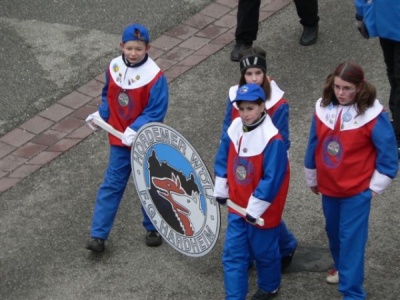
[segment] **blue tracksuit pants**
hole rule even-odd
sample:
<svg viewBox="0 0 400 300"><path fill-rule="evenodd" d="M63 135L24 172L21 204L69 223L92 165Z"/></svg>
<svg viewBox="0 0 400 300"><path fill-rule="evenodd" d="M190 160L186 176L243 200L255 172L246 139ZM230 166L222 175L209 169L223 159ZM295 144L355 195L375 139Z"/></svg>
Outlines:
<svg viewBox="0 0 400 300"><path fill-rule="evenodd" d="M296 248L298 243L292 232L288 230L288 229L283 219L278 227L279 229L279 246L281 257L289 256L292 255Z"/></svg>
<svg viewBox="0 0 400 300"><path fill-rule="evenodd" d="M258 288L267 292L272 292L279 288L281 280L281 257L279 251L279 227L268 229L261 229L246 222L244 218L232 213L228 213L228 222L223 253L224 281L227 300L245 300L248 292L248 263L251 255L256 263Z"/></svg>
<svg viewBox="0 0 400 300"><path fill-rule="evenodd" d="M109 235L114 222L115 217L124 192L131 173L131 163L130 154L131 152L129 148L110 145L110 153L108 166L106 170L103 183L100 185L97 196L94 211L92 223L91 236L96 238L107 239ZM142 223L146 230L156 230L142 206L143 219Z"/></svg>
<svg viewBox="0 0 400 300"><path fill-rule="evenodd" d="M352 197L342 198L329 197L324 195L322 197L323 210L326 221L326 230L329 241L330 250L334 261L335 267L339 272L339 290L343 295L346 300L356 300L366 299L366 294L363 288L364 272L364 260L366 244L368 236L368 222L370 211L372 195L372 191L368 189Z"/></svg>

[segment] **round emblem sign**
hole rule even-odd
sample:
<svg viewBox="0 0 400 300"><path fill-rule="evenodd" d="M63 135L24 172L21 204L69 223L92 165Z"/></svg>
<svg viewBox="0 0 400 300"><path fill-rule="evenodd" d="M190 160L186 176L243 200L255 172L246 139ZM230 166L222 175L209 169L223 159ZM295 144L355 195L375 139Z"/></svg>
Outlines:
<svg viewBox="0 0 400 300"><path fill-rule="evenodd" d="M214 189L212 179L202 159L193 147L185 138L172 128L162 123L149 123L141 128L137 133L131 152L132 173L137 192L142 204L153 224L166 241L179 252L188 256L199 257L209 253L215 245L218 239L220 227L220 213L219 206L212 195Z"/></svg>

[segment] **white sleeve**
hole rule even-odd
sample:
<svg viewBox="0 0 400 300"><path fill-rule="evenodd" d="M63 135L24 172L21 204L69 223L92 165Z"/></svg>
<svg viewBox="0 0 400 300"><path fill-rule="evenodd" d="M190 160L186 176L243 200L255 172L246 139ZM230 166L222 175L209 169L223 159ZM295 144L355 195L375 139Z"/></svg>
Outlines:
<svg viewBox="0 0 400 300"><path fill-rule="evenodd" d="M214 197L225 198L229 198L229 189L227 181L227 178L218 177L218 175L215 179L214 193Z"/></svg>
<svg viewBox="0 0 400 300"><path fill-rule="evenodd" d="M258 218L266 211L271 204L271 203L257 198L252 195L249 200L246 210L246 213L253 217L257 219Z"/></svg>
<svg viewBox="0 0 400 300"><path fill-rule="evenodd" d="M375 170L371 179L370 185L370 189L375 192L379 194L383 193L384 190L388 187L392 180L391 178L385 175L380 173L376 170Z"/></svg>
<svg viewBox="0 0 400 300"><path fill-rule="evenodd" d="M317 173L316 169L311 169L305 168L305 172L306 182L307 186L312 187L314 187L318 185L317 178Z"/></svg>

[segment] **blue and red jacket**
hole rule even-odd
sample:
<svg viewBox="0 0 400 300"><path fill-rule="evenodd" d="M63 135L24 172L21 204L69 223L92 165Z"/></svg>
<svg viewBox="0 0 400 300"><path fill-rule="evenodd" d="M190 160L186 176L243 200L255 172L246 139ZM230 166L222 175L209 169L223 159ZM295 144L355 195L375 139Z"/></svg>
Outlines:
<svg viewBox="0 0 400 300"><path fill-rule="evenodd" d="M102 92L102 102L99 108L99 112L100 116L118 131L123 132L129 127L136 132L144 125L150 122L163 122L168 106L168 86L166 78L161 70L153 60L146 55L145 59L137 65L129 66L124 62L123 55L113 59L110 64L106 72L106 82ZM120 139L109 133L109 140L111 145L121 146L125 146Z"/></svg>
<svg viewBox="0 0 400 300"><path fill-rule="evenodd" d="M375 100L374 105L366 110L362 115L358 114L355 105L345 106L338 105L320 106L321 98L316 103L315 112L312 122L305 158L305 165L306 179L308 186L313 187L318 186L319 192L325 195L333 197L348 197L353 196L369 188L377 193L381 193L397 175L398 167L398 160L397 145L393 130L387 114L378 100Z"/></svg>
<svg viewBox="0 0 400 300"><path fill-rule="evenodd" d="M228 188L226 196L238 205L246 209L254 217L262 217L265 221L263 228L270 228L278 226L280 224L288 190L290 174L286 148L282 138L267 114L265 119L258 127L251 131L247 132L242 131L243 125L240 118L236 118L223 136L216 155L214 169L216 177L224 179L222 180L216 180L216 185L214 191L214 197L225 196L218 193L226 188L218 184L226 184ZM229 212L241 215L230 207Z"/></svg>
<svg viewBox="0 0 400 300"><path fill-rule="evenodd" d="M354 1L356 9L358 15L362 17L369 33L370 37L379 37L388 39L400 42L400 1L396 0L356 0Z"/></svg>

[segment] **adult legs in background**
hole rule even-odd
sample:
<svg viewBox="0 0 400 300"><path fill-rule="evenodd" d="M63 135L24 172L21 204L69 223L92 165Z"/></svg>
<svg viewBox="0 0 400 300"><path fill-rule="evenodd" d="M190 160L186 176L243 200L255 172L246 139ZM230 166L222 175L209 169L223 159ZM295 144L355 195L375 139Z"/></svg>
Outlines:
<svg viewBox="0 0 400 300"><path fill-rule="evenodd" d="M300 22L303 26L303 32L299 41L301 45L307 46L316 43L318 35L318 24L319 20L318 11L318 0L294 0L296 7L297 13L300 19Z"/></svg>
<svg viewBox="0 0 400 300"><path fill-rule="evenodd" d="M259 18L259 15L261 0L239 0L238 8L237 13L237 25L235 33L235 37L236 43L231 53L230 57L232 61L239 61L239 53L243 50L250 48L252 44L257 38Z"/></svg>
<svg viewBox="0 0 400 300"><path fill-rule="evenodd" d="M388 79L391 87L389 99L389 108L391 112L392 118L392 123L396 137L398 149L399 149L399 158L400 156L400 42L382 38L380 38L380 44L383 52L387 73Z"/></svg>

